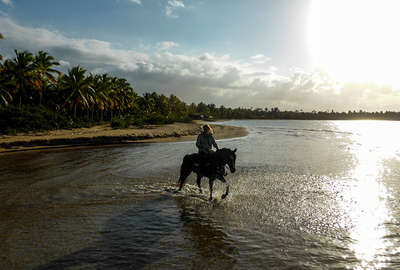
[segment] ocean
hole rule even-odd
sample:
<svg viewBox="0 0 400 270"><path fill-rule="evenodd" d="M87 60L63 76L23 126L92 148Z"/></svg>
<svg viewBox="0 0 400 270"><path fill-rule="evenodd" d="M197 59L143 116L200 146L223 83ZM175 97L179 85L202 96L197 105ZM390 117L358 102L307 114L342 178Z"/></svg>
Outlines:
<svg viewBox="0 0 400 270"><path fill-rule="evenodd" d="M220 199L225 186L216 180L213 193L217 200L208 202L208 180L202 179L203 194L198 193L194 175L190 176L182 192L176 193L180 165L184 156L197 151L194 142L158 143L123 146L24 152L0 155L0 269L393 269L400 268L400 122L388 121L301 121L279 120L245 120L221 122L221 124L246 127L249 133L247 137L217 140L219 147L237 148L236 172L225 176L230 185L230 193L226 199Z"/></svg>

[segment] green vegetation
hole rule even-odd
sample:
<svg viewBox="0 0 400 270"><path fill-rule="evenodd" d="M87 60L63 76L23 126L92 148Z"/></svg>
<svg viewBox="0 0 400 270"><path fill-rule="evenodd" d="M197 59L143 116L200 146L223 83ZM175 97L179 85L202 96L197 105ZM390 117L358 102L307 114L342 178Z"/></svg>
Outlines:
<svg viewBox="0 0 400 270"><path fill-rule="evenodd" d="M276 107L271 109L251 108L239 108L233 109L222 106L218 108L213 104L198 103L186 104L174 95L167 96L154 93L146 93L141 96L137 95L126 79L114 77L107 74L88 74L85 69L78 66L72 67L65 75L54 68L60 64L46 52L40 51L35 55L27 51L22 52L15 50L15 57L0 62L0 133L13 133L21 131L47 130L78 127L87 127L98 123L109 122L113 128L126 128L132 125L159 124L166 124L178 121L190 121L194 119L300 119L323 120L375 119L384 120L400 120L400 112L340 112L323 112L281 111Z"/></svg>
<svg viewBox="0 0 400 270"><path fill-rule="evenodd" d="M116 128L125 128L130 125L161 124L171 123L175 121L187 121L189 113L188 106L172 94L168 97L154 93L146 93L142 96L137 95L125 79L110 76L106 74L87 74L86 70L78 66L71 68L66 75L53 68L59 65L53 57L40 50L36 55L26 51L20 52L15 49L15 57L0 63L0 133L13 133L19 131L46 130L87 126L106 121L110 121L112 126Z"/></svg>

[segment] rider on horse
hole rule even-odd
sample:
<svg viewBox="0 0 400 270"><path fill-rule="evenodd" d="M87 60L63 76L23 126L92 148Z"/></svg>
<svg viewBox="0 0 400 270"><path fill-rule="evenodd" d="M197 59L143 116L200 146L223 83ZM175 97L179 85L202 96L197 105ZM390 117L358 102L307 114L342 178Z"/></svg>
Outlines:
<svg viewBox="0 0 400 270"><path fill-rule="evenodd" d="M201 167L206 170L212 168L210 168L212 164L213 163L211 159L212 155L214 152L212 149L213 145L217 150L219 149L217 144L213 136L213 131L211 127L207 124L203 125L203 131L198 137L196 143L196 145L199 151L199 162Z"/></svg>
<svg viewBox="0 0 400 270"><path fill-rule="evenodd" d="M213 181L217 179L226 184L226 190L221 198L223 199L229 194L229 185L224 177L228 174L224 172L227 164L231 173L235 173L236 149L233 150L226 148L219 149L212 135L212 128L207 124L203 126L203 132L197 137L196 145L199 149L199 153L185 155L180 169L179 186L178 192L182 189L185 181L189 175L194 171L197 175L197 183L200 193L202 193L200 181L202 177L206 177L209 179L210 195L210 200L212 200ZM213 145L217 149L217 153L212 151Z"/></svg>
<svg viewBox="0 0 400 270"><path fill-rule="evenodd" d="M199 154L201 155L206 154L206 155L212 152L212 146L214 146L218 151L218 145L217 145L213 136L213 132L211 128L207 123L203 127L203 131L198 137L196 143L196 145L199 150Z"/></svg>

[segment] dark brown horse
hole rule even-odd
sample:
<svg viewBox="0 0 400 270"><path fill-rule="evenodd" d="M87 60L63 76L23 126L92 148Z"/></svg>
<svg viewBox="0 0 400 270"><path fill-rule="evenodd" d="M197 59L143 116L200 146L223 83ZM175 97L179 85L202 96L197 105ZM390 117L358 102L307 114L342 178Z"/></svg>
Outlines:
<svg viewBox="0 0 400 270"><path fill-rule="evenodd" d="M187 177L193 172L197 174L197 184L199 188L200 193L202 193L201 184L200 185L201 178L205 176L205 177L209 178L210 200L212 200L213 183L216 178L223 182L226 186L226 192L222 196L222 200L228 195L229 191L229 185L224 178L225 174L225 166L228 165L231 172L234 173L235 171L236 153L235 155L237 149L233 150L227 148L223 148L213 153L208 154L206 158L203 157L198 154L194 154L186 155L183 160L180 171L179 186L179 191L181 190Z"/></svg>

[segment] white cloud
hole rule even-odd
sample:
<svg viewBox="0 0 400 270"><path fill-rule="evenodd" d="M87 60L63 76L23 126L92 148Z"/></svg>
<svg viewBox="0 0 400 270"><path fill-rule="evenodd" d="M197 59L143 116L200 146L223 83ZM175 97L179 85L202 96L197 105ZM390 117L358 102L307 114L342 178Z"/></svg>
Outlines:
<svg viewBox="0 0 400 270"><path fill-rule="evenodd" d="M139 5L143 4L141 2L141 0L129 0L131 2Z"/></svg>
<svg viewBox="0 0 400 270"><path fill-rule="evenodd" d="M7 5L12 5L13 4L11 0L1 0L1 2Z"/></svg>
<svg viewBox="0 0 400 270"><path fill-rule="evenodd" d="M269 62L271 59L262 54L258 54L256 55L255 55L251 57L250 58L254 64L263 64Z"/></svg>
<svg viewBox="0 0 400 270"><path fill-rule="evenodd" d="M153 91L169 95L173 94L188 103L193 102L197 103L201 101L232 107L242 106L253 107L278 107L282 109L327 110L345 111L350 110L397 110L400 103L400 92L388 87L371 84L350 83L339 85L326 74L320 71L312 72L306 72L300 68L294 68L290 71L290 75L283 75L275 66L266 64L254 71L253 66L241 61L233 60L226 55L219 56L211 53L205 53L201 55L174 54L163 50L152 53L142 53L137 51L118 49L114 48L110 42L92 39L76 39L67 37L61 33L41 28L24 27L7 18L0 18L0 28L6 38L2 42L2 54L7 57L13 57L14 49L23 50L28 50L35 53L39 50L45 50L58 59L61 65L60 70L64 71L75 65L79 65L94 73L109 73L115 76L126 78L133 86L138 93ZM255 60L262 57L256 55Z"/></svg>
<svg viewBox="0 0 400 270"><path fill-rule="evenodd" d="M63 60L60 60L58 61L61 67L69 67L70 65L71 64L67 61Z"/></svg>
<svg viewBox="0 0 400 270"><path fill-rule="evenodd" d="M167 17L174 18L178 18L178 15L176 15L175 11L181 8L185 8L183 1L177 0L169 0L165 9L165 13Z"/></svg>
<svg viewBox="0 0 400 270"><path fill-rule="evenodd" d="M254 60L260 59L264 59L266 57L262 54L258 54L256 55L255 55L251 57L250 58Z"/></svg>
<svg viewBox="0 0 400 270"><path fill-rule="evenodd" d="M182 1L176 0L169 0L168 3L168 5L176 8L182 7L182 8L184 7L184 3Z"/></svg>
<svg viewBox="0 0 400 270"><path fill-rule="evenodd" d="M179 46L180 45L176 43L171 41L163 41L165 42L161 42L157 43L157 48L160 50L167 50L171 48Z"/></svg>

